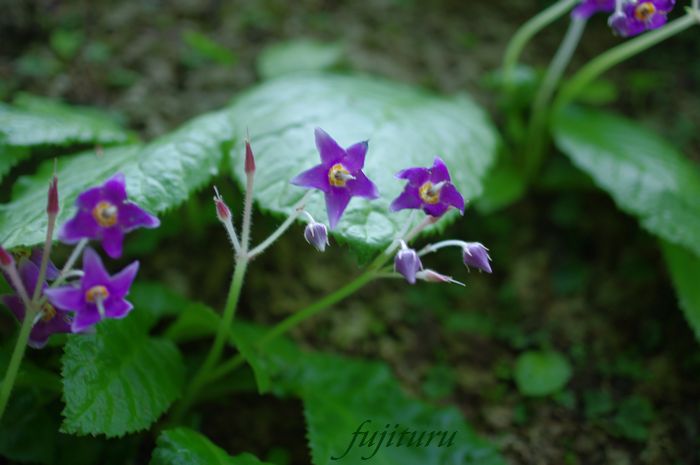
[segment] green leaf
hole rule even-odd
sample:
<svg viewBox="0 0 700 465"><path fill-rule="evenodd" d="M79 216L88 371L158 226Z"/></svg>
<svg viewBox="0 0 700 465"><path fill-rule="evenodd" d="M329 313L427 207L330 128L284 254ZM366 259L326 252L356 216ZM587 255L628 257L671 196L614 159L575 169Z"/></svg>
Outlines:
<svg viewBox="0 0 700 465"><path fill-rule="evenodd" d="M678 298L680 306L688 322L695 335L696 339L700 342L700 286L698 286L698 277L700 277L700 259L682 247L664 242L662 248L664 255Z"/></svg>
<svg viewBox="0 0 700 465"><path fill-rule="evenodd" d="M133 137L122 129L112 118L97 110L89 108L69 106L55 101L34 96L23 94L15 102L14 106L0 104L0 141L5 144L15 146L62 145L68 145L79 143L115 144L128 142Z"/></svg>
<svg viewBox="0 0 700 465"><path fill-rule="evenodd" d="M0 143L0 182L8 174L13 167L29 156L29 151L23 147L4 146Z"/></svg>
<svg viewBox="0 0 700 465"><path fill-rule="evenodd" d="M47 408L46 396L42 395L34 389L30 388L15 389L7 409L0 422L0 455L13 461L41 463L49 465L53 463L56 446L56 430L58 426L56 419Z"/></svg>
<svg viewBox="0 0 700 465"><path fill-rule="evenodd" d="M368 77L313 74L288 76L263 83L240 97L231 108L234 128L249 128L257 161L256 184L257 202L262 209L287 216L306 190L288 183L293 176L320 163L314 142L314 127L322 127L343 146L369 139L369 147L364 171L377 185L382 198L372 201L354 198L334 234L355 245L377 249L392 240L407 222L409 212L389 213L389 203L402 191L404 183L394 178L396 171L411 166L430 166L435 156L441 156L450 168L453 181L467 200L478 196L482 190L482 179L494 159L497 142L496 134L485 114L470 98L462 94L450 98L442 97L412 87ZM307 210L321 222L327 219L322 195L317 191L307 203ZM241 184L245 183L242 158L244 151L243 141L238 141L232 152L234 173Z"/></svg>
<svg viewBox="0 0 700 465"><path fill-rule="evenodd" d="M192 30L184 31L183 39L185 43L197 57L205 60L223 65L233 65L237 60L236 56L232 51L203 34Z"/></svg>
<svg viewBox="0 0 700 465"><path fill-rule="evenodd" d="M258 71L263 79L268 79L288 74L303 72L320 71L331 68L340 63L343 57L344 51L342 44L338 43L319 42L307 39L299 39L271 45L264 49L258 59L257 65Z"/></svg>
<svg viewBox="0 0 700 465"><path fill-rule="evenodd" d="M646 229L670 242L684 246L700 256L700 189L700 174L697 167L671 146L645 128L616 116L598 111L578 109L569 109L557 115L552 121L554 135L557 145L573 162L576 166L590 175L598 186L610 193L617 204L622 210L637 216Z"/></svg>
<svg viewBox="0 0 700 465"><path fill-rule="evenodd" d="M62 208L57 224L63 223L74 214L74 202L79 193L92 186L97 185L117 172L122 172L126 175L129 198L153 213L162 212L185 201L193 191L199 188L217 173L224 153L230 145L232 131L227 113L220 111L199 117L173 133L144 146L134 145L105 149L100 155L90 151L70 157L61 157L58 161L59 190ZM24 245L28 246L43 242L45 236L46 220L45 209L46 191L53 167L53 161L42 165L38 173L30 177L20 178L15 187L11 204L0 205L0 235L6 248Z"/></svg>
<svg viewBox="0 0 700 465"><path fill-rule="evenodd" d="M170 341L148 337L138 319L132 315L123 320L110 320L99 323L96 334L73 335L69 337L62 360L62 370L65 402L63 431L79 435L100 434L112 437L146 429L164 413L174 400L180 396L184 378L184 365L176 346Z"/></svg>
<svg viewBox="0 0 700 465"><path fill-rule="evenodd" d="M572 373L571 367L567 359L561 354L557 352L549 352L529 351L520 355L517 359L514 374L516 383L520 392L524 395L529 396L544 396L555 393L563 388L568 382L571 377Z"/></svg>
<svg viewBox="0 0 700 465"><path fill-rule="evenodd" d="M158 438L157 446L152 455L150 465L267 465L251 454L241 454L234 457L230 456L222 449L214 444L204 436L187 428L176 428L163 431Z"/></svg>

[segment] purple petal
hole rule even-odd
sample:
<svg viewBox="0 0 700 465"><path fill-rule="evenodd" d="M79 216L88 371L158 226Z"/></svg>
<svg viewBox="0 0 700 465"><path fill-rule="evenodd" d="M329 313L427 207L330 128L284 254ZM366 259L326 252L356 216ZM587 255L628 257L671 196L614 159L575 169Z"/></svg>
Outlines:
<svg viewBox="0 0 700 465"><path fill-rule="evenodd" d="M62 287L45 289L44 293L48 298L52 305L63 310L77 311L82 309L85 305L84 298L84 293L82 289L67 286Z"/></svg>
<svg viewBox="0 0 700 465"><path fill-rule="evenodd" d="M40 270L35 264L30 261L26 261L21 264L19 268L19 272L21 280L30 299L31 299L35 290L38 280Z"/></svg>
<svg viewBox="0 0 700 465"><path fill-rule="evenodd" d="M671 11L674 7L675 5L675 0L653 0L653 2L658 11L659 11L667 13Z"/></svg>
<svg viewBox="0 0 700 465"><path fill-rule="evenodd" d="M430 170L430 181L434 184L444 181L451 181L449 173L447 167L444 163L441 158L437 157L434 159L434 163Z"/></svg>
<svg viewBox="0 0 700 465"><path fill-rule="evenodd" d="M124 234L121 228L114 226L116 227L105 228L102 237L102 244L103 248L109 257L115 259L121 257Z"/></svg>
<svg viewBox="0 0 700 465"><path fill-rule="evenodd" d="M368 148L368 141L364 141L354 144L346 149L347 155L342 161L342 163L350 172L354 174L354 172L362 169L364 165L366 153Z"/></svg>
<svg viewBox="0 0 700 465"><path fill-rule="evenodd" d="M81 312L76 313L71 325L72 332L77 333L82 332L98 323L102 319L95 305L91 305L85 307Z"/></svg>
<svg viewBox="0 0 700 465"><path fill-rule="evenodd" d="M329 192L325 193L325 197L330 229L333 230L339 221L351 198L351 196L347 188L334 188Z"/></svg>
<svg viewBox="0 0 700 465"><path fill-rule="evenodd" d="M452 206L457 208L463 215L465 207L465 203L464 199L453 184L447 184L442 187L440 194L440 199L441 203L445 203Z"/></svg>
<svg viewBox="0 0 700 465"><path fill-rule="evenodd" d="M463 250L463 261L466 266L471 266L489 273L493 273L490 264L490 260L487 249L480 243L468 243L466 247Z"/></svg>
<svg viewBox="0 0 700 465"><path fill-rule="evenodd" d="M111 296L122 298L127 295L138 271L140 262L136 261L112 277L108 285L108 289Z"/></svg>
<svg viewBox="0 0 700 465"><path fill-rule="evenodd" d="M409 184L418 187L425 183L429 179L430 175L430 170L426 168L414 167L415 168L410 168L399 171L395 176L400 179L405 179L409 181Z"/></svg>
<svg viewBox="0 0 700 465"><path fill-rule="evenodd" d="M319 152L322 163L326 165L331 165L336 163L346 156L346 152L338 145L336 141L321 128L315 128L315 138L316 146Z"/></svg>
<svg viewBox="0 0 700 465"><path fill-rule="evenodd" d="M426 204L422 207L425 213L434 217L440 217L448 210L449 206L448 204L443 202L432 204Z"/></svg>
<svg viewBox="0 0 700 465"><path fill-rule="evenodd" d="M104 266L100 257L94 249L90 248L86 248L83 255L83 269L84 275L81 284L82 290L85 291L97 285L105 285L109 282L110 278Z"/></svg>
<svg viewBox="0 0 700 465"><path fill-rule="evenodd" d="M422 203L419 192L418 188L413 186L409 184L405 188L403 192L395 199L393 201L390 206L390 211L398 211L404 209L417 209L421 207Z"/></svg>
<svg viewBox="0 0 700 465"><path fill-rule="evenodd" d="M110 318L119 319L126 317L131 310L133 309L133 305L129 302L123 299L119 298L115 298L113 299L109 299L104 303L105 307L105 316Z"/></svg>
<svg viewBox="0 0 700 465"><path fill-rule="evenodd" d="M666 24L667 20L666 14L662 13L655 13L646 23L646 28L649 30L657 29L661 27Z"/></svg>
<svg viewBox="0 0 700 465"><path fill-rule="evenodd" d="M331 187L328 177L329 168L322 164L314 167L298 175L290 181L293 184L303 187L320 189L324 192L329 192Z"/></svg>
<svg viewBox="0 0 700 465"><path fill-rule="evenodd" d="M31 331L28 345L33 348L39 349L45 346L50 336L56 333L67 333L71 332L71 319L68 313L57 311L57 313L48 321L39 320Z"/></svg>
<svg viewBox="0 0 700 465"><path fill-rule="evenodd" d="M83 192L77 197L76 201L76 205L82 210L86 210L91 211L97 204L97 203L103 199L102 187L93 187Z"/></svg>
<svg viewBox="0 0 700 465"><path fill-rule="evenodd" d="M73 244L79 242L82 238L95 239L99 237L100 227L90 212L79 210L73 218L64 223L59 232L59 239L66 244Z"/></svg>
<svg viewBox="0 0 700 465"><path fill-rule="evenodd" d="M600 12L612 12L615 7L615 0L583 0L572 12L572 17L578 19L588 19L594 14Z"/></svg>
<svg viewBox="0 0 700 465"><path fill-rule="evenodd" d="M415 284L416 280L416 274L423 268L421 261L414 249L402 249L397 252L394 262L394 269L399 273L411 284Z"/></svg>
<svg viewBox="0 0 700 465"><path fill-rule="evenodd" d="M18 321L23 322L25 313L25 308L21 300L18 296L14 295L4 295L0 296L0 300L11 311Z"/></svg>
<svg viewBox="0 0 700 465"><path fill-rule="evenodd" d="M347 182L346 187L351 196L357 196L369 199L375 199L379 197L379 193L375 184L361 171L354 172L355 179Z"/></svg>
<svg viewBox="0 0 700 465"><path fill-rule="evenodd" d="M46 279L52 281L58 278L60 272L50 258L48 261L46 272ZM30 260L38 267L40 267L43 255L43 251L41 247L35 247L32 251L30 256Z"/></svg>
<svg viewBox="0 0 700 465"><path fill-rule="evenodd" d="M123 173L117 173L105 182L101 188L102 190L102 198L109 201L114 205L118 205L124 202L127 198L125 177Z"/></svg>
<svg viewBox="0 0 700 465"><path fill-rule="evenodd" d="M124 203L119 206L118 217L119 221L125 233L140 227L151 228L157 228L160 224L159 219L155 216L150 214L134 203Z"/></svg>

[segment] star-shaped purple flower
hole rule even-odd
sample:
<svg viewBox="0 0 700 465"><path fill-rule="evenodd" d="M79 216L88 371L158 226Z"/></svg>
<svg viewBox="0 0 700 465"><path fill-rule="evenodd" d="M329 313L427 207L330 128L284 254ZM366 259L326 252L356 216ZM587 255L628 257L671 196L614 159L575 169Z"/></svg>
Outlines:
<svg viewBox="0 0 700 465"><path fill-rule="evenodd" d="M42 306L42 314L32 328L29 337L28 346L35 348L41 348L45 346L50 336L56 333L67 333L71 332L71 322L72 318L70 313L56 308L48 302ZM20 276L25 288L31 295L37 283L39 272L39 268L31 261L24 261L19 267ZM26 309L20 297L16 295L6 295L0 297L0 299L11 311L20 322L24 320L26 313ZM42 283L42 289L46 290L46 283Z"/></svg>
<svg viewBox="0 0 700 465"><path fill-rule="evenodd" d="M160 223L158 219L135 204L127 200L125 179L123 174L119 173L106 181L102 186L89 189L78 196L76 203L78 210L75 216L64 224L59 233L60 240L69 244L74 244L84 238L100 240L105 251L111 258L121 257L124 234L141 227L150 228L158 227Z"/></svg>
<svg viewBox="0 0 700 465"><path fill-rule="evenodd" d="M667 14L672 11L675 4L675 0L653 0L649 1L628 1L624 4L622 12L612 15L609 20L609 24L616 34L625 37L635 36L645 31L659 28L666 24L667 20Z"/></svg>
<svg viewBox="0 0 700 465"><path fill-rule="evenodd" d="M133 307L131 303L125 300L139 267L139 261L133 263L114 276L109 276L98 254L92 248L86 248L83 257L83 276L78 287L69 286L47 289L45 293L52 304L57 308L76 312L72 324L72 332L79 332L94 325L105 318L123 318L130 312Z"/></svg>
<svg viewBox="0 0 700 465"><path fill-rule="evenodd" d="M380 196L375 185L362 171L368 146L367 141L357 143L344 149L339 146L335 140L319 127L315 129L315 141L321 160L320 164L296 176L290 183L303 187L319 189L324 192L330 228L334 229L353 196L357 196L369 199L374 199Z"/></svg>
<svg viewBox="0 0 700 465"><path fill-rule="evenodd" d="M396 178L409 180L403 191L393 202L389 208L393 211L398 211L404 209L422 209L425 213L434 217L440 217L452 206L464 214L465 203L463 197L452 183L447 167L440 158L436 157L431 168L414 167L402 170L396 174Z"/></svg>
<svg viewBox="0 0 700 465"><path fill-rule="evenodd" d="M599 12L610 12L614 11L616 2L613 0L582 0L577 7L572 10L571 16L576 19L587 19Z"/></svg>

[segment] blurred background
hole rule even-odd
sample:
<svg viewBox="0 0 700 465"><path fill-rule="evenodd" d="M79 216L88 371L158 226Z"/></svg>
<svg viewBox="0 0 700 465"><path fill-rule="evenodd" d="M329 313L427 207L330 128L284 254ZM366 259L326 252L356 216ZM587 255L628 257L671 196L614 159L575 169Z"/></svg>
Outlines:
<svg viewBox="0 0 700 465"><path fill-rule="evenodd" d="M424 284L408 287L404 282L380 281L300 327L293 337L306 347L387 361L408 391L433 402L458 405L478 433L491 439L513 464L700 464L700 350L678 307L655 238L646 233L561 157L553 156L543 177L525 199L502 210L485 214L471 208L449 231L449 236L484 242L492 252L494 275L467 273L458 252L444 251L434 257L435 268L468 284L465 288ZM340 1L196 1L38 1L0 0L0 101L10 101L25 92L103 109L147 140L167 132L196 115L223 106L240 91L286 66L275 51L291 41L301 50L295 59L324 56L303 52L322 44L329 64L341 71L371 73L446 93L466 90L500 122L497 91L491 84L508 39L522 22L552 2L533 0L496 0L484 2L396 0ZM590 103L609 106L660 133L691 158L700 163L700 41L694 28L615 69L584 98ZM163 228L138 233L129 245L128 256L146 257L143 276L166 283L185 294L221 307L231 266L225 232L218 226L208 190L164 217ZM296 227L252 268L240 311L246 319L271 324L340 285L360 270L357 257L335 244L324 254L313 253ZM233 395L222 410L219 404L203 408L203 432L228 451L248 450L285 464L308 461L301 402L251 395ZM601 16L593 18L573 63L575 67L618 42ZM545 68L567 25L562 21L536 38L526 51L523 60L536 69ZM233 206L242 198L232 180L222 176L214 181ZM34 172L35 162L25 162L0 189L1 201L7 201L14 176ZM263 215L256 223L257 238L265 237L280 221ZM553 378L545 391L533 396L531 379ZM4 312L0 315L3 340L15 329Z"/></svg>

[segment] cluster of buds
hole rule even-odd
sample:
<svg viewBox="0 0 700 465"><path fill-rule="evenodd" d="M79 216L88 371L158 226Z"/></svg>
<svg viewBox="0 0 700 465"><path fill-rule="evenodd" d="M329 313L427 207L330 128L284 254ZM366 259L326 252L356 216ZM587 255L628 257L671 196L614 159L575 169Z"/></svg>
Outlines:
<svg viewBox="0 0 700 465"><path fill-rule="evenodd" d="M63 269L59 271L49 257L53 236L53 231L59 210L58 181L55 175L51 181L48 192L47 212L48 218L47 238L43 248L36 248L27 252L17 251L14 257L0 247L0 268L14 291L11 295L0 296L1 300L21 323L27 318L33 318L28 344L35 348L42 348L53 333L78 333L87 331L104 318L123 318L131 311L132 305L126 299L139 267L139 262L134 262L117 274L110 276L97 252L86 246L91 239L99 241L107 255L118 259L122 254L124 235L138 228L155 228L160 224L157 218L128 200L125 179L122 174L117 174L100 186L89 189L79 195L76 201L77 212L59 229L59 239L64 243L77 245ZM83 253L83 270L71 269Z"/></svg>
<svg viewBox="0 0 700 465"><path fill-rule="evenodd" d="M646 31L660 28L667 23L667 16L672 10L675 5L675 0L582 0L580 4L573 10L572 17L584 20L599 12L612 13L608 22L610 26L616 34L625 37L634 36Z"/></svg>

